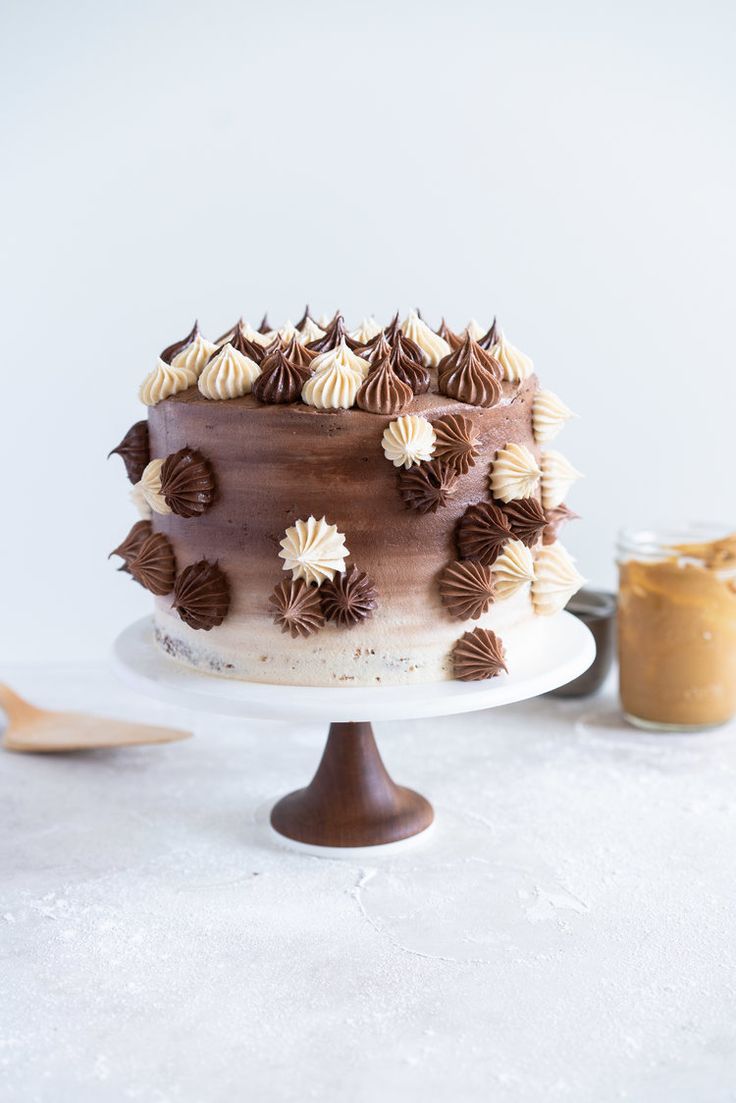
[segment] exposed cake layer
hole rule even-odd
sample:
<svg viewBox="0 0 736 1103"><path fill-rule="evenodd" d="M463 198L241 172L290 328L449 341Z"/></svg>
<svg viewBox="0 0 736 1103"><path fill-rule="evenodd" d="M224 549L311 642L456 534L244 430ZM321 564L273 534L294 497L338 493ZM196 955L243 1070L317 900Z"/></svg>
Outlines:
<svg viewBox="0 0 736 1103"><path fill-rule="evenodd" d="M150 457L162 459L184 448L199 450L212 465L217 487L214 502L201 517L153 514L153 530L169 536L179 570L203 558L218 563L230 583L231 605L225 622L209 631L191 630L171 607L171 597L156 598L156 625L160 644L182 663L241 679L285 684L322 685L426 682L452 677L450 657L453 644L464 631L477 627L496 630L509 648L533 617L528 589L496 603L479 620L459 621L451 617L439 597L438 577L448 563L458 558L455 529L468 505L489 499L489 465L496 452L511 443L522 444L538 457L532 423L532 402L538 385L534 375L518 383L503 383L500 403L488 409L435 394L415 396L408 411L434 420L447 414L468 416L480 441L476 464L459 476L448 504L429 514L406 508L399 491L397 469L386 459L381 441L390 418L358 409L322 411L303 404L262 405L251 394L222 402L208 401L195 386L160 401L149 410ZM369 574L377 590L377 606L371 618L350 629L329 624L308 639L294 639L274 624L268 598L285 575L278 550L286 528L307 517L326 517L345 537L350 563Z"/></svg>

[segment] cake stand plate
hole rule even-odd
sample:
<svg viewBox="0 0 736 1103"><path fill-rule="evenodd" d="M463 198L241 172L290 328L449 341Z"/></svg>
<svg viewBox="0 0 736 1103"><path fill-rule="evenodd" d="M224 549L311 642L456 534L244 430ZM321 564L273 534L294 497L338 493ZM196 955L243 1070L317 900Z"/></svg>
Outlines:
<svg viewBox="0 0 736 1103"><path fill-rule="evenodd" d="M509 653L510 674L481 682L450 681L406 686L351 687L298 687L244 682L191 671L168 658L154 643L152 617L133 622L114 642L113 659L117 671L132 688L177 705L223 715L304 722L327 721L331 726L322 759L310 785L278 800L271 811L271 824L282 837L313 847L346 848L382 846L412 837L431 826L434 810L423 796L394 783L381 760L369 720L395 720L442 716L497 707L538 696L571 681L589 668L595 656L595 641L586 626L569 613L538 622L530 646Z"/></svg>

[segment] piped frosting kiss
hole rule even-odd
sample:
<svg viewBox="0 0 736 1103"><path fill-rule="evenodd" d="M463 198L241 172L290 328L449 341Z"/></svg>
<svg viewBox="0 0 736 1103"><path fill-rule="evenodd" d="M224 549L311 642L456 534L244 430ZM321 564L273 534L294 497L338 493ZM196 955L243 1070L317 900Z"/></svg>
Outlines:
<svg viewBox="0 0 736 1103"><path fill-rule="evenodd" d="M316 357L311 366L313 374L306 381L302 389L302 398L305 403L321 410L348 409L354 405L357 394L369 369L368 363L351 351L343 339L337 347Z"/></svg>
<svg viewBox="0 0 736 1103"><path fill-rule="evenodd" d="M572 412L554 392L541 390L536 392L533 402L533 426L535 441L539 443L546 443L555 438L568 420L574 416Z"/></svg>
<svg viewBox="0 0 736 1103"><path fill-rule="evenodd" d="M438 369L438 383L440 392L463 402L488 408L496 405L501 397L501 388L498 377L500 373L498 366L488 353L483 351L470 333L466 333L461 346L440 361Z"/></svg>
<svg viewBox="0 0 736 1103"><path fill-rule="evenodd" d="M253 383L261 371L259 364L236 349L232 343L228 342L211 357L198 379L198 387L201 394L211 400L228 400L250 393Z"/></svg>
<svg viewBox="0 0 736 1103"><path fill-rule="evenodd" d="M286 350L277 348L262 361L261 373L253 383L252 392L257 400L265 404L284 404L298 401L303 387L310 375L310 369L302 365L288 355ZM292 341L288 347L292 349L295 345L304 351L303 347Z"/></svg>
<svg viewBox="0 0 736 1103"><path fill-rule="evenodd" d="M419 316L416 311L411 311L407 317L401 325L401 331L421 349L425 365L436 368L442 358L450 354L451 350L450 345L427 325Z"/></svg>
<svg viewBox="0 0 736 1103"><path fill-rule="evenodd" d="M386 415L397 415L410 404L413 396L412 388L397 376L392 366L388 354L375 362L371 370L357 393L355 405L369 412Z"/></svg>
<svg viewBox="0 0 736 1103"><path fill-rule="evenodd" d="M550 546L544 547L538 553L535 562L535 578L532 588L532 599L534 610L538 615L553 615L562 610L570 599L584 583L584 579L578 572L570 555L560 543L556 542Z"/></svg>
<svg viewBox="0 0 736 1103"><path fill-rule="evenodd" d="M542 502L545 510L554 510L562 504L572 486L582 476L562 453L552 450L546 450L541 455Z"/></svg>

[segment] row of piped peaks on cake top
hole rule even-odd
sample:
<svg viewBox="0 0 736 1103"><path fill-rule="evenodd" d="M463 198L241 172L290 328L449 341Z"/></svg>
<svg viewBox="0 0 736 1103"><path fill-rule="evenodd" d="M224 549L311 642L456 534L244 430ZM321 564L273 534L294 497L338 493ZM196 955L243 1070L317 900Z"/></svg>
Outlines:
<svg viewBox="0 0 736 1103"><path fill-rule="evenodd" d="M433 390L464 403L489 408L500 403L503 383L518 384L534 372L532 360L509 342L494 319L487 330L472 320L460 334L452 331L443 319L436 331L414 310L401 322L398 313L384 327L370 317L349 331L340 312L316 322L306 310L298 323L271 329L265 316L257 329L241 319L213 342L201 335L197 322L187 336L164 349L140 389L140 399L149 407L195 385L207 400L222 401L250 394L265 405L302 402L319 410L332 411L357 407L372 413L395 416L407 408L415 395Z"/></svg>

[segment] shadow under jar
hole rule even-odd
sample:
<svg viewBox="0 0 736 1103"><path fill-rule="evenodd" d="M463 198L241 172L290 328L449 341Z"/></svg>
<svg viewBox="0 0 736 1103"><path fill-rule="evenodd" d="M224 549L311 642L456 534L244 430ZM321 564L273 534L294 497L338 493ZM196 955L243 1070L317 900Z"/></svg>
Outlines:
<svg viewBox="0 0 736 1103"><path fill-rule="evenodd" d="M619 588L618 639L621 702L626 719L639 727L664 731L692 731L718 726L736 715L736 532L717 525L693 525L649 530L623 530L618 541Z"/></svg>

